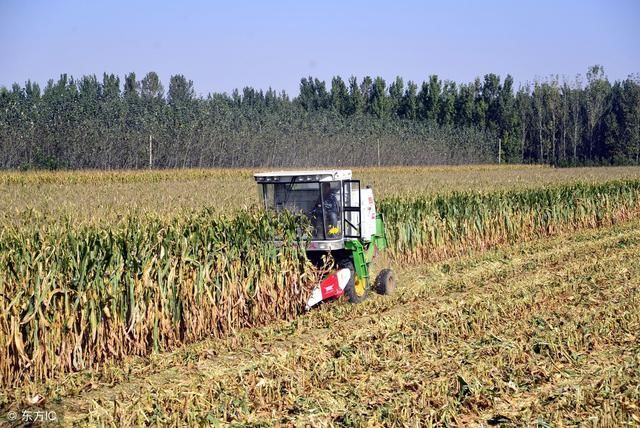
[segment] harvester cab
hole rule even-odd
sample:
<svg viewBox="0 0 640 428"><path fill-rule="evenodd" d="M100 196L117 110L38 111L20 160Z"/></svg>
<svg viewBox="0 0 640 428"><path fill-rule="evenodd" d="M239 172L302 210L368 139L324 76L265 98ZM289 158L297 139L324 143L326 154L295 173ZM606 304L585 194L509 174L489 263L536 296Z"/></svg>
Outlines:
<svg viewBox="0 0 640 428"><path fill-rule="evenodd" d="M389 294L395 288L395 279L391 269L382 269L378 274L374 283L370 284L370 268L374 258L387 244L385 234L383 216L376 212L373 190L368 187L362 188L359 180L352 179L352 170L314 170L312 171L282 171L255 174L260 199L265 208L278 212L286 210L303 214L307 216L312 226L312 235L306 249L309 259L319 267L322 262L322 256L330 252L335 262L336 270L319 284L312 292L307 304L309 308L324 300L338 297L345 294L352 303L358 303L366 299L371 285L379 294Z"/></svg>

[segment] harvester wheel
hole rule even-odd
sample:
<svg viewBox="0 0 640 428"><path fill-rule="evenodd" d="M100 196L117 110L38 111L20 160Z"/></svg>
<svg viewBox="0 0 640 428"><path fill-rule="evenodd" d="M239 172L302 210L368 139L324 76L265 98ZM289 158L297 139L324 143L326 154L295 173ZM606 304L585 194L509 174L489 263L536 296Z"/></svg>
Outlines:
<svg viewBox="0 0 640 428"><path fill-rule="evenodd" d="M391 294L395 289L395 276L391 269L385 268L379 272L376 278L375 285L375 289L378 294L385 295Z"/></svg>
<svg viewBox="0 0 640 428"><path fill-rule="evenodd" d="M345 295L346 295L351 303L357 304L366 300L368 293L368 288L366 283L366 279L357 277L353 263L350 259L344 259L339 264L341 268L348 268L351 274L348 282L344 290Z"/></svg>

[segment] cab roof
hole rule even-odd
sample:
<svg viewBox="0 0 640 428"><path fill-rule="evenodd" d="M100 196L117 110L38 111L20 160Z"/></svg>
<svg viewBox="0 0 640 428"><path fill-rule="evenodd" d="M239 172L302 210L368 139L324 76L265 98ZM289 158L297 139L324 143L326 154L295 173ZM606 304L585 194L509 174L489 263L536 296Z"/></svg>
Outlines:
<svg viewBox="0 0 640 428"><path fill-rule="evenodd" d="M272 181L266 178L272 179L276 177L283 179L277 181L291 181L295 178L299 180L310 181L323 181L350 180L352 177L352 170L339 170L310 170L288 171L280 171L256 173L254 176L255 180L260 182L265 181Z"/></svg>

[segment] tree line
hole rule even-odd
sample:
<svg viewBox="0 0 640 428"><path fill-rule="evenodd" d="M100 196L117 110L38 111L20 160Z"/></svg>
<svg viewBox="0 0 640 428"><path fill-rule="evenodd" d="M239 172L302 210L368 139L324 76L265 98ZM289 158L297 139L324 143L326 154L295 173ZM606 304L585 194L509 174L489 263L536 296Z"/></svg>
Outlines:
<svg viewBox="0 0 640 428"><path fill-rule="evenodd" d="M105 73L100 80L94 74L76 79L64 74L56 81L50 80L43 90L34 82L0 88L0 167L5 169L32 168L141 168L354 165L395 165L481 163L545 163L561 166L592 164L638 164L640 159L640 79L637 75L610 83L600 65L589 68L585 79L578 75L573 81L551 77L515 87L513 78L488 74L468 84L458 84L432 75L419 84L398 77L389 84L382 78L334 77L329 85L313 76L301 79L299 96L291 98L284 92L248 88L196 97L193 82L182 75L171 76L167 92L156 72L148 72L140 81L133 72L123 78Z"/></svg>

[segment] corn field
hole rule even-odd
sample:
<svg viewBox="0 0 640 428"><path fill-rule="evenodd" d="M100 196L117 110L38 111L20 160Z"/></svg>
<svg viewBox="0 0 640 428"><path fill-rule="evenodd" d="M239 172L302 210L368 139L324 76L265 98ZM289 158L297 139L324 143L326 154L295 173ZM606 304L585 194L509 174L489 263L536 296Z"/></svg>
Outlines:
<svg viewBox="0 0 640 428"><path fill-rule="evenodd" d="M302 219L291 215L275 216L256 210L222 214L206 209L193 214L167 218L133 213L114 225L77 225L70 221L44 222L29 220L8 223L0 233L0 383L11 388L29 381L43 381L70 372L97 367L106 362L166 350L210 336L221 336L245 327L263 325L277 319L291 319L302 310L307 295L320 276L305 257L297 231L305 227ZM391 256L401 263L430 261L496 245L586 227L606 225L635 216L640 208L640 180L624 180L595 184L572 184L546 188L489 192L456 192L434 196L388 197L378 204L384 214ZM281 248L272 244L275 235L285 238Z"/></svg>
<svg viewBox="0 0 640 428"><path fill-rule="evenodd" d="M144 355L152 351L161 351L211 335L218 336L240 328L264 324L272 320L290 318L302 309L315 278L304 253L296 243L296 229L304 226L301 219L290 215L275 216L261 212L240 212L232 218L206 210L186 218L178 218L168 221L152 217L131 216L118 227L106 229L84 227L79 229L69 224L27 227L5 227L0 235L0 383L5 386L16 385L28 379L41 381L54 375L96 366L108 360L119 359L127 355ZM279 249L273 245L273 237L277 232L285 241Z"/></svg>
<svg viewBox="0 0 640 428"><path fill-rule="evenodd" d="M384 213L390 253L399 261L415 263L431 261L466 253L470 250L486 249L502 243L509 243L589 227L600 227L638 215L640 208L640 180L623 180L597 184L577 184L544 188L477 193L465 192L455 192L443 195L423 196L410 198L394 197L383 199L379 209Z"/></svg>
<svg viewBox="0 0 640 428"><path fill-rule="evenodd" d="M37 219L38 223L56 221L61 217L68 218L75 223L112 225L128 214L136 212L151 213L164 217L180 216L187 212L213 206L230 214L239 209L245 209L259 201L252 174L257 170L241 169L183 169L176 170L123 171L0 172L0 224L15 223L22 220L21 212L32 211L42 216ZM467 165L457 166L353 168L353 176L361 178L363 184L372 185L378 202L384 198L404 196L412 198L455 191L462 192L474 191L491 192L574 184L579 183L600 183L615 180L640 180L640 167L576 168L554 168L526 165Z"/></svg>

